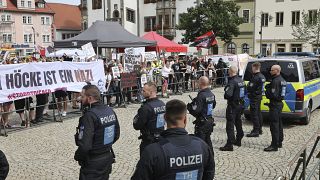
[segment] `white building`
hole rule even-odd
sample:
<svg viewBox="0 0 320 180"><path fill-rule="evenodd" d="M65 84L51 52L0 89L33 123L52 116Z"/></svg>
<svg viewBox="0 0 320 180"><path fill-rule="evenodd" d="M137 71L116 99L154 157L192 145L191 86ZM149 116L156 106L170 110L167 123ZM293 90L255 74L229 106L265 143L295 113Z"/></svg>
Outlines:
<svg viewBox="0 0 320 180"><path fill-rule="evenodd" d="M300 22L302 18L302 13L313 13L320 9L320 0L256 0L255 35L255 54L259 54L261 50L263 55L271 55L275 52L292 52L307 51L309 52L314 51L315 47L303 41L296 40L292 34L292 26ZM260 35L260 24L262 24L262 37ZM262 38L262 44L260 43L260 38ZM263 45L260 51L260 44ZM260 21L262 18L262 23Z"/></svg>

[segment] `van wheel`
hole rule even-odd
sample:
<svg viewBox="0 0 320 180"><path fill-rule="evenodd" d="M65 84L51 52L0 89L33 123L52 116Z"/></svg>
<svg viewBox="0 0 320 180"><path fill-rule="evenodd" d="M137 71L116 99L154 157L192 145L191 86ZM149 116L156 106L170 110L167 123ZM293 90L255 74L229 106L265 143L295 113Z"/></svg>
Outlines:
<svg viewBox="0 0 320 180"><path fill-rule="evenodd" d="M309 104L307 110L306 111L306 115L303 119L302 117L301 123L304 125L308 125L310 123L311 117L311 105Z"/></svg>

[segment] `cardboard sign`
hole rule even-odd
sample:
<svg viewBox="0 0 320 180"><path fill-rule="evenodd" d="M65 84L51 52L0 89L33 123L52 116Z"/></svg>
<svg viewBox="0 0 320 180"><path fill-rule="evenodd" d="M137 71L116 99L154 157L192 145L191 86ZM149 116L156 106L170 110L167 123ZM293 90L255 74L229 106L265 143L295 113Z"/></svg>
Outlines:
<svg viewBox="0 0 320 180"><path fill-rule="evenodd" d="M143 47L141 48L126 48L125 51L125 57L124 70L127 72L133 72L134 70L134 65L140 65L145 52L145 48Z"/></svg>
<svg viewBox="0 0 320 180"><path fill-rule="evenodd" d="M112 71L113 77L120 77L120 71L118 67L112 67Z"/></svg>
<svg viewBox="0 0 320 180"><path fill-rule="evenodd" d="M96 56L96 54L94 50L91 42L88 43L82 46L82 50L83 50L87 58L91 58L95 56Z"/></svg>
<svg viewBox="0 0 320 180"><path fill-rule="evenodd" d="M132 73L121 73L121 87L124 88L128 88L137 86L137 74L134 72L130 72Z"/></svg>

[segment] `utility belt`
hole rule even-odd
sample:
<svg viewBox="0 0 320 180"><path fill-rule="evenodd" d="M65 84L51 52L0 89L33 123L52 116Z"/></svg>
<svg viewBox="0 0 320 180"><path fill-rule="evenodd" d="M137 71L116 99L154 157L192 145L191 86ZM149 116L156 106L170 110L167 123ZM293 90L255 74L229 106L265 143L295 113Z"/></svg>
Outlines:
<svg viewBox="0 0 320 180"><path fill-rule="evenodd" d="M160 137L160 133L144 133L142 134L137 138L140 139L143 141L153 142L157 142L158 141Z"/></svg>
<svg viewBox="0 0 320 180"><path fill-rule="evenodd" d="M104 157L108 154L111 153L113 157L113 163L115 163L115 154L112 148L113 147L107 147L107 148L99 150L91 151L88 156L89 159L98 159Z"/></svg>

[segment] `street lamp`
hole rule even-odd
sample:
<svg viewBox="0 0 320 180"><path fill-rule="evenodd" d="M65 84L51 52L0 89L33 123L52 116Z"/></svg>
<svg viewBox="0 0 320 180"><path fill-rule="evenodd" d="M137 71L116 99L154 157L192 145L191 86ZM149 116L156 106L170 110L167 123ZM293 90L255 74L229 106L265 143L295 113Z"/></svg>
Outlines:
<svg viewBox="0 0 320 180"><path fill-rule="evenodd" d="M262 57L262 35L264 23L263 23L265 19L265 15L264 17L261 16L264 16L262 15L266 13L262 12L261 11L260 16L255 16L251 19L259 18L257 19L260 19L260 32L259 30L260 38L260 54ZM270 15L268 15L267 20L268 22L272 20L273 17Z"/></svg>

